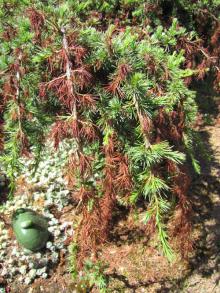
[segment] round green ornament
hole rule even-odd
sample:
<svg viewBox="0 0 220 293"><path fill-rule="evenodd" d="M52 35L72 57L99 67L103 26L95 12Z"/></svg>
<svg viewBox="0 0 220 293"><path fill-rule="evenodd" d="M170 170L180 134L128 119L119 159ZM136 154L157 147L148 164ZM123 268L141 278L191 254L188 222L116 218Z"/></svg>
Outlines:
<svg viewBox="0 0 220 293"><path fill-rule="evenodd" d="M13 230L15 234L17 241L25 248L31 251L37 251L41 249L45 246L47 241L49 237L48 226L47 220L42 216L38 214L34 211L30 209L21 208L17 210L13 214L12 218L12 222Z"/></svg>

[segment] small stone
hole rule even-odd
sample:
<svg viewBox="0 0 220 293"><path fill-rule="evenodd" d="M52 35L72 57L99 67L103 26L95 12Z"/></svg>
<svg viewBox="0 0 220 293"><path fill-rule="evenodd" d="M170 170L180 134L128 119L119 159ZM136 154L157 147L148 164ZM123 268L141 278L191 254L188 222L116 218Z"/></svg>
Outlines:
<svg viewBox="0 0 220 293"><path fill-rule="evenodd" d="M9 207L8 210L10 212L14 211L16 205L16 203L14 207L14 205Z"/></svg>
<svg viewBox="0 0 220 293"><path fill-rule="evenodd" d="M55 229L53 225L52 227L48 227L48 231L52 233L53 233Z"/></svg>
<svg viewBox="0 0 220 293"><path fill-rule="evenodd" d="M23 276L20 276L18 279L19 282L23 282Z"/></svg>
<svg viewBox="0 0 220 293"><path fill-rule="evenodd" d="M35 257L38 259L40 259L42 257L41 253L36 253Z"/></svg>
<svg viewBox="0 0 220 293"><path fill-rule="evenodd" d="M55 225L55 224L52 220L48 222L48 225L51 226Z"/></svg>
<svg viewBox="0 0 220 293"><path fill-rule="evenodd" d="M36 272L37 275L40 276L45 273L46 273L47 268L45 267L38 269Z"/></svg>
<svg viewBox="0 0 220 293"><path fill-rule="evenodd" d="M57 252L53 252L51 256L51 260L54 264L55 263L58 261L59 255Z"/></svg>
<svg viewBox="0 0 220 293"><path fill-rule="evenodd" d="M14 259L10 258L7 260L8 264L13 264L14 263Z"/></svg>
<svg viewBox="0 0 220 293"><path fill-rule="evenodd" d="M48 199L50 200L45 200L44 203L44 207L48 207L52 205L50 204L54 204L53 203L52 199Z"/></svg>
<svg viewBox="0 0 220 293"><path fill-rule="evenodd" d="M15 255L16 257L17 252L17 248L15 246L12 250L11 255Z"/></svg>
<svg viewBox="0 0 220 293"><path fill-rule="evenodd" d="M70 226L69 222L65 222L61 224L60 228L63 230L68 227Z"/></svg>
<svg viewBox="0 0 220 293"><path fill-rule="evenodd" d="M58 224L59 222L56 218L52 218L54 219L52 220L54 224Z"/></svg>
<svg viewBox="0 0 220 293"><path fill-rule="evenodd" d="M8 230L7 229L3 229L2 232L3 235L8 235Z"/></svg>
<svg viewBox="0 0 220 293"><path fill-rule="evenodd" d="M1 246L4 250L7 246L7 242L3 242L1 245Z"/></svg>
<svg viewBox="0 0 220 293"><path fill-rule="evenodd" d="M19 271L22 275L26 274L27 268L27 267L28 266L24 265L20 267L19 270Z"/></svg>
<svg viewBox="0 0 220 293"><path fill-rule="evenodd" d="M26 255L22 255L20 258L21 261L25 261L28 257Z"/></svg>
<svg viewBox="0 0 220 293"><path fill-rule="evenodd" d="M60 242L58 243L56 243L56 248L60 249L63 248L64 244L65 243Z"/></svg>
<svg viewBox="0 0 220 293"><path fill-rule="evenodd" d="M14 275L15 275L18 269L15 267L14 266L11 270L11 274Z"/></svg>
<svg viewBox="0 0 220 293"><path fill-rule="evenodd" d="M37 274L37 270L36 269L32 269L30 270L28 276L29 274L30 279L34 279L35 278Z"/></svg>
<svg viewBox="0 0 220 293"><path fill-rule="evenodd" d="M5 250L4 250L0 252L0 258L4 257L5 255L6 257L6 253L7 254Z"/></svg>
<svg viewBox="0 0 220 293"><path fill-rule="evenodd" d="M19 199L16 203L18 206L24 204L24 200L23 199Z"/></svg>
<svg viewBox="0 0 220 293"><path fill-rule="evenodd" d="M57 237L61 234L60 230L55 230L54 235L56 237Z"/></svg>
<svg viewBox="0 0 220 293"><path fill-rule="evenodd" d="M24 281L25 284L28 285L33 281L28 277L26 277Z"/></svg>
<svg viewBox="0 0 220 293"><path fill-rule="evenodd" d="M48 243L47 241L46 248L50 249L53 245L53 243L49 241Z"/></svg>
<svg viewBox="0 0 220 293"><path fill-rule="evenodd" d="M33 269L34 267L34 263L30 262L28 265L30 269Z"/></svg>
<svg viewBox="0 0 220 293"><path fill-rule="evenodd" d="M52 247L51 245L50 251L53 252L57 251L56 250L55 244L56 245L55 243Z"/></svg>
<svg viewBox="0 0 220 293"><path fill-rule="evenodd" d="M8 273L8 271L6 267L3 267L1 274L1 276L6 276Z"/></svg>
<svg viewBox="0 0 220 293"><path fill-rule="evenodd" d="M41 277L45 279L49 276L48 275L47 273L43 273Z"/></svg>

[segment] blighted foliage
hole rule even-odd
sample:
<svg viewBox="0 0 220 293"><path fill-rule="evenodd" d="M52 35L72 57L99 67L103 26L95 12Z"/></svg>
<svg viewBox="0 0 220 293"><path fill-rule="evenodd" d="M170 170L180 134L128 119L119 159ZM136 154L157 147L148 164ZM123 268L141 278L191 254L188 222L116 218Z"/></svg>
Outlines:
<svg viewBox="0 0 220 293"><path fill-rule="evenodd" d="M219 69L217 61L219 36L218 19L213 20L213 27L217 27L210 35L211 40L208 45L199 37L197 32L188 32L176 18L164 16L165 7L164 1L89 1L36 1L0 1L1 9L0 20L2 24L0 34L2 43L0 60L1 108L1 160L6 167L14 191L16 174L19 169L19 156L30 154L30 147L35 146L38 156L44 140L48 135L53 139L55 148L59 148L59 142L65 138L74 138L75 144L66 172L81 210L82 220L78 227L76 256L78 269L84 266L85 260L92 255L96 260L98 249L108 238L116 205L120 202L132 207L141 201L149 204L143 221L146 225L153 223L165 255L171 260L174 254L168 242L169 234L178 237L182 241L184 236L183 256L190 250L190 240L186 238L190 231L190 218L191 208L187 195L190 179L185 162L188 156L197 171L200 169L194 156L192 128L196 115L195 94L186 87L193 75L197 78L203 78L209 68L214 70L216 75L216 85L218 85ZM174 215L170 231L166 227L167 215ZM173 209L173 197L176 197L176 205ZM172 4L171 12L175 11L175 4Z"/></svg>

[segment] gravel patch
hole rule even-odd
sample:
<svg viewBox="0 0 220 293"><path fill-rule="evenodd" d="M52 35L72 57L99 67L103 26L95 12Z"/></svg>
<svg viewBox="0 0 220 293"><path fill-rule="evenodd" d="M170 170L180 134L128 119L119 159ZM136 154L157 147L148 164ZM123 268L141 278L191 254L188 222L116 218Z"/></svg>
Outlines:
<svg viewBox="0 0 220 293"><path fill-rule="evenodd" d="M0 207L0 211L3 219L7 219L9 222L0 220L0 276L10 284L16 279L18 281L27 285L32 283L37 278L48 278L53 272L53 270L59 262L60 254L65 257L68 252L67 246L64 242L73 235L73 231L72 222L64 221L51 212L50 207L52 206L61 213L66 206L70 203L71 195L71 191L68 189L67 182L63 174L63 169L74 147L73 142L65 140L60 145L58 151L54 150L52 143L48 142L41 154L42 159L36 167L34 158L22 159L21 163L22 165L21 172L16 175L18 179L18 190L14 198L8 201ZM20 208L29 208L34 210L48 219L48 229L50 233L50 237L44 249L35 253L30 253L18 244L12 231L11 222L11 218L14 211Z"/></svg>

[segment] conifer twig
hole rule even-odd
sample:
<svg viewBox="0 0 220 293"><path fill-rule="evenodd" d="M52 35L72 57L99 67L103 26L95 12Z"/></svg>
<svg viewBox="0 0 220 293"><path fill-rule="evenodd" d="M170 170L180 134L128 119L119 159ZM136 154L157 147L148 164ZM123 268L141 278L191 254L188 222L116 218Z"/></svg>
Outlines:
<svg viewBox="0 0 220 293"><path fill-rule="evenodd" d="M143 129L144 129L143 122L144 117L141 110L140 109L136 96L134 94L133 98L133 102L135 106L137 113L140 124L142 128ZM142 131L144 140L145 147L148 149L151 145L151 144L147 135L144 131Z"/></svg>
<svg viewBox="0 0 220 293"><path fill-rule="evenodd" d="M66 55L66 75L68 83L70 86L69 88L71 96L72 98L74 95L73 86L71 78L71 63L69 59L69 55L68 44L64 26L63 28L62 26L61 31L63 34L63 47L65 51ZM80 147L79 138L77 137L75 137L76 147L75 155L76 155L78 162L79 160L79 155ZM76 121L77 119L77 113L76 102L75 98L73 102L72 115L74 120Z"/></svg>
<svg viewBox="0 0 220 293"><path fill-rule="evenodd" d="M71 77L71 63L69 59L69 55L68 44L65 32L65 28L62 27L61 30L63 34L63 47L66 53L67 58L66 63L66 75L68 82L70 82L71 85L70 90L71 95L73 96L73 89ZM75 99L73 105L72 114L74 119L77 120L77 115L76 102Z"/></svg>
<svg viewBox="0 0 220 293"><path fill-rule="evenodd" d="M21 76L19 70L20 63L22 58L22 53L20 52L18 56L18 59L16 71L16 88L15 99L18 105L18 118L19 128L21 132L21 114L19 105L20 95L20 82Z"/></svg>

